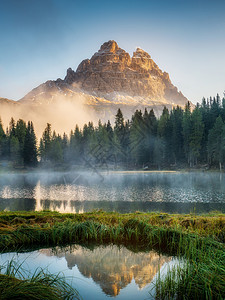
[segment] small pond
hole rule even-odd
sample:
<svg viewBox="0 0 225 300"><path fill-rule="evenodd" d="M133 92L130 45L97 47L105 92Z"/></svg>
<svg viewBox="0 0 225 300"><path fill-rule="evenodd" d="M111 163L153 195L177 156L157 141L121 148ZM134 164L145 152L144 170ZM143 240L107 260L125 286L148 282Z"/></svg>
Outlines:
<svg viewBox="0 0 225 300"><path fill-rule="evenodd" d="M110 296L116 299L127 299L131 300L144 299L154 299L154 285L157 273L160 271L161 276L165 275L169 268L179 263L178 259L169 256L161 255L154 251L144 252L134 252L123 246L119 247L115 245L92 247L92 249L78 245L73 245L67 247L42 249L30 252L18 253L5 253L0 255L0 265L6 265L8 261L14 260L18 264L22 264L21 268L33 274L37 268L41 268L53 274L57 274L61 272L64 274L68 283L78 290L83 299L88 300L99 299L97 300L109 299Z"/></svg>

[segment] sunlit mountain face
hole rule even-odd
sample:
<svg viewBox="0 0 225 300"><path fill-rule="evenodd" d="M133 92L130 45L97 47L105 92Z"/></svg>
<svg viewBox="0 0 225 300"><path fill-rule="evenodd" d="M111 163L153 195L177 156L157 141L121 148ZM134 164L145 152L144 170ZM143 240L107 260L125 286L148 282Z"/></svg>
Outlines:
<svg viewBox="0 0 225 300"><path fill-rule="evenodd" d="M110 40L102 45L99 50L89 59L83 60L74 72L70 67L64 79L50 80L35 88L21 99L17 102L6 99L0 98L0 106L2 113L3 123L7 124L12 115L16 119L21 118L25 120L33 120L37 131L42 131L47 122L52 124L53 128L60 133L65 131L69 132L76 124L80 125L86 122L91 121L97 122L99 118L103 121L109 120L114 121L114 117L119 107L126 118L130 118L133 113L138 109L154 109L156 115L160 115L164 106L171 108L177 105L184 107L188 100L171 82L168 73L162 71L152 59L148 53L138 47L131 57L125 50L121 49L115 41Z"/></svg>
<svg viewBox="0 0 225 300"><path fill-rule="evenodd" d="M127 114L138 107L154 107L156 111L166 105L170 106L179 105L184 106L188 99L183 96L171 82L168 73L162 72L147 52L139 48L137 48L132 57L124 50L120 48L116 42L110 40L102 45L99 51L93 55L90 59L83 60L78 67L75 73L70 67L64 80L58 79L55 81L48 81L33 90L18 102L23 103L28 103L32 102L36 104L53 103L60 95L68 99L81 97L85 105L93 107L97 111L110 116L110 112L123 105Z"/></svg>

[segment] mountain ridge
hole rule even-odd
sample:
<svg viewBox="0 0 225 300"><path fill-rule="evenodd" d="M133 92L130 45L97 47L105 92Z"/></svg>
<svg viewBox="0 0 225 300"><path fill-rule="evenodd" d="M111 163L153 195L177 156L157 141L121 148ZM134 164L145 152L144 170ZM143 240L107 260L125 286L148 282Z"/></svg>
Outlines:
<svg viewBox="0 0 225 300"><path fill-rule="evenodd" d="M34 89L22 98L18 102L39 101L44 95L48 99L54 98L54 94L64 94L64 96L71 96L71 94L82 93L110 101L114 104L118 103L125 104L142 103L145 105L150 106L158 104L171 106L176 105L184 106L188 100L181 92L178 92L177 88L172 84L168 73L162 71L152 59L150 55L140 48L137 48L132 57L125 50L121 49L115 41L111 40L102 45L99 50L89 59L85 59L80 63L75 71L70 68L67 69L67 73L64 79L51 80L44 83Z"/></svg>
<svg viewBox="0 0 225 300"><path fill-rule="evenodd" d="M102 44L99 50L89 59L85 59L80 63L75 71L70 68L68 68L64 79L49 80L33 89L18 101L8 100L4 98L0 98L1 117L4 117L4 123L8 123L11 117L24 119L25 121L32 120L39 126L41 132L48 121L59 132L68 131L77 124L82 127L85 122L92 120L95 124L100 118L104 123L108 120L114 122L114 117L119 107L122 111L125 119L131 118L136 110L154 109L155 115L159 117L165 105L169 109L177 105L184 107L188 100L172 83L168 73L162 71L147 52L138 47L134 52L132 56L124 50L120 48L115 41L111 40Z"/></svg>

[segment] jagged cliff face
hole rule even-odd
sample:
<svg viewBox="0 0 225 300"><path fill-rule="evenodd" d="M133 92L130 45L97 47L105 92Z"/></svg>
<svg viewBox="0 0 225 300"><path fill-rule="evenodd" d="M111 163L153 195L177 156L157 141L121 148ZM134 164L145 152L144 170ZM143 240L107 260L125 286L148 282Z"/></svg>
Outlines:
<svg viewBox="0 0 225 300"><path fill-rule="evenodd" d="M98 52L94 54L90 60L88 59L82 61L75 72L71 69L67 69L67 74L65 78L65 83L72 85L75 83L78 84L81 89L98 96L112 101L121 100L121 103L125 95L129 96L127 103L129 103L129 97L139 97L146 98L146 104L150 105L156 102L162 102L166 104L178 104L183 105L187 102L187 98L177 91L177 88L173 86L166 72L162 72L156 64L151 58L149 54L138 47L131 58L129 54L119 47L115 41L110 41L103 44ZM120 99L119 95L124 96Z"/></svg>
<svg viewBox="0 0 225 300"><path fill-rule="evenodd" d="M64 80L58 79L55 81L48 81L33 90L20 100L21 103L31 103L40 104L44 102L51 103L60 95L70 100L74 97L82 95L84 103L89 106L102 111L115 107L115 109L122 108L128 110L135 106L135 108L144 107L151 107L162 110L163 106L166 105L170 108L174 105L184 106L188 100L177 89L171 82L169 76L166 72L162 72L156 64L151 58L149 54L138 47L132 57L124 50L120 48L115 41L108 41L102 45L99 51L93 55L91 59L87 59L81 62L76 71L74 71L70 68L67 70L67 74Z"/></svg>
<svg viewBox="0 0 225 300"><path fill-rule="evenodd" d="M86 122L91 120L95 123L100 119L105 122L109 119L113 124L115 115L119 107L122 111L125 118L131 118L132 114L138 109L144 110L153 108L156 115L159 116L165 105L169 109L177 105L184 107L188 100L177 89L171 82L168 74L161 71L154 61L151 59L150 55L138 47L132 57L124 50L119 47L115 41L108 41L101 46L99 51L95 53L92 57L81 62L76 71L69 68L64 79L50 80L35 88L24 97L18 101L7 101L0 98L0 110L4 112L1 117L7 116L17 118L22 118L26 121L33 120L36 128L40 128L39 131L43 130L47 122L52 124L53 128L60 133L67 132L77 124L81 126ZM10 121L5 117L4 123L6 124Z"/></svg>

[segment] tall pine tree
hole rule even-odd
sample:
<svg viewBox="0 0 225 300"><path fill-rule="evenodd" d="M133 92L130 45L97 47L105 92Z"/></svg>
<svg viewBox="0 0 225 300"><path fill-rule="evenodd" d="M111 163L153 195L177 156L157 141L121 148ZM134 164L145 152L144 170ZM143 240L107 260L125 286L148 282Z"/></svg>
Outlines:
<svg viewBox="0 0 225 300"><path fill-rule="evenodd" d="M34 167L37 165L37 151L36 138L33 126L33 123L29 121L27 126L26 133L24 141L24 150L23 154L24 164L25 166Z"/></svg>

